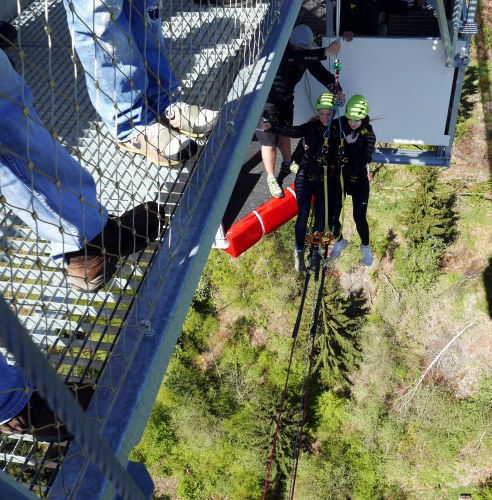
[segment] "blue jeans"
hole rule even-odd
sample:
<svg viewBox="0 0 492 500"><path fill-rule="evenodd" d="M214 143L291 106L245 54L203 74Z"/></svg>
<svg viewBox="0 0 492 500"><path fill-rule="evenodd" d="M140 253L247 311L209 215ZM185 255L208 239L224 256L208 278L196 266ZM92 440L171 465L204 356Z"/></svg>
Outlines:
<svg viewBox="0 0 492 500"><path fill-rule="evenodd" d="M61 258L64 253L77 250L83 247L83 239L91 240L103 230L107 220L107 211L97 200L95 183L91 175L79 165L43 125L32 105L32 95L25 81L16 73L4 52L0 50L0 189L1 203L7 206L31 228L39 238L51 242L52 257L56 259Z"/></svg>
<svg viewBox="0 0 492 500"><path fill-rule="evenodd" d="M0 424L9 420L15 416L24 408L27 403L32 385L26 381L22 371L19 367L13 367L8 365L4 357L0 353Z"/></svg>
<svg viewBox="0 0 492 500"><path fill-rule="evenodd" d="M67 0L63 0L74 47L85 72L88 91L92 103L113 136L120 142L128 139L146 126L155 122L158 116L174 101L173 92L179 84L166 59L159 0Z"/></svg>

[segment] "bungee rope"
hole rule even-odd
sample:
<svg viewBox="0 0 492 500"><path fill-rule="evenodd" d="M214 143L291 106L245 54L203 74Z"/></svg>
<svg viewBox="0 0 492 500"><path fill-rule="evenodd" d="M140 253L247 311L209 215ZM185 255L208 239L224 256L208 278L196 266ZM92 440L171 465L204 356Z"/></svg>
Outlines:
<svg viewBox="0 0 492 500"><path fill-rule="evenodd" d="M303 430L306 418L310 383L313 363L315 342L325 281L327 266L323 264L321 278L318 289L316 291L316 280L313 292L313 296L316 300L314 302L314 309L312 314L307 345L307 360L305 364L304 373L306 372L306 366L308 367L307 374L303 379L303 390L301 396L299 415L301 415L298 421L298 424L294 449L293 470L291 477L289 493L289 499L293 500L298 468L299 456L302 443ZM328 246L325 246L324 262L327 261Z"/></svg>
<svg viewBox="0 0 492 500"><path fill-rule="evenodd" d="M328 265L328 249L334 238L333 234L336 227L329 228L328 213L328 158L329 140L334 113L332 113L327 127L324 133L324 141L318 161L323 168L324 213L324 232L312 232L312 227L309 227L305 238L310 247L309 260L309 265L306 271L301 299L292 335L293 339L285 383L283 391L267 468L267 474L264 485L262 500L266 499L271 471L284 407L287 396L287 390L295 347L301 324L311 273L312 256L316 248L321 255L321 249L324 249L321 277L318 284L319 268L315 270L315 274L309 333L306 346L306 357L302 387L292 469L289 491L289 499L293 500L297 474L300 451L302 443L303 430L306 418L309 389L313 363L315 341L319 319L324 287ZM336 188L342 190L340 235L343 227L345 194L343 175L343 163L339 160L344 156L346 136L342 126L339 110L340 101L336 98L335 107L339 123L340 143L336 157L337 165L340 169L340 182ZM332 66L335 74L334 92L336 96L340 92L339 75L341 68L340 62L337 58ZM315 218L314 208L312 206L310 216L310 225ZM338 200L338 190L335 196ZM318 180L318 191L320 186Z"/></svg>

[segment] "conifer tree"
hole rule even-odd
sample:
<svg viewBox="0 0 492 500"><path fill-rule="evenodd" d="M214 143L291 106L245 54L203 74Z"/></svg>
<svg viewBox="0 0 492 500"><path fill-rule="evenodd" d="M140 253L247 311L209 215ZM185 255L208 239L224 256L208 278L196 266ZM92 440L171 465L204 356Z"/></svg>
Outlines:
<svg viewBox="0 0 492 500"><path fill-rule="evenodd" d="M456 237L456 214L454 210L455 196L448 192L439 192L439 183L440 171L434 168L422 169L418 174L419 187L411 203L409 210L404 219L408 227L405 235L410 246L416 247L424 241L430 238L442 249Z"/></svg>
<svg viewBox="0 0 492 500"><path fill-rule="evenodd" d="M350 386L349 376L359 365L361 357L358 335L362 322L362 318L366 312L364 305L364 300L360 293L344 297L336 280L331 279L326 282L322 300L317 336L315 340L316 357L315 370L319 370L319 377L322 385L328 387L340 387L346 389Z"/></svg>
<svg viewBox="0 0 492 500"><path fill-rule="evenodd" d="M424 286L431 286L440 271L442 258L445 248L456 236L456 224L457 216L454 209L455 201L455 195L440 188L439 183L440 171L434 168L428 168L420 171L418 175L419 186L407 212L403 217L403 222L407 227L405 234L408 247L407 252L400 261L398 266L402 276L411 283L420 283Z"/></svg>

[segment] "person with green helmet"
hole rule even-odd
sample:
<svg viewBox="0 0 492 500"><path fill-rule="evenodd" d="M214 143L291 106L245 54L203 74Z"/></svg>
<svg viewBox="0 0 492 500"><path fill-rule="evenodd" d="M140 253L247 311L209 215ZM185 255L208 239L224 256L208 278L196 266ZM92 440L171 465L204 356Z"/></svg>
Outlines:
<svg viewBox="0 0 492 500"><path fill-rule="evenodd" d="M323 184L323 165L327 164L329 156L328 151L328 144L326 140L326 133L332 122L332 115L336 106L336 98L332 93L326 92L319 96L316 103L317 116L313 117L310 121L299 126L295 126L269 122L264 124L265 130L272 130L289 138L301 138L292 156L293 160L300 166L295 178L295 189L298 208L298 214L295 226L295 244L294 254L296 270L303 273L306 269L304 255L304 251L307 227L312 198L314 195L314 220L313 233L317 231L322 232L329 231L324 227L325 217L325 208ZM313 253L311 262L312 268L316 268L320 260L320 255L318 251Z"/></svg>
<svg viewBox="0 0 492 500"><path fill-rule="evenodd" d="M340 218L343 201L342 195L351 195L353 204L353 216L357 231L361 240L362 262L369 267L372 263L373 258L369 242L369 228L367 220L367 211L370 189L369 176L369 166L375 146L376 138L370 122L368 101L363 95L355 94L347 102L344 116L333 122L330 132L330 148L331 162L333 166L330 173L328 194L329 216L329 224L336 241L329 257L336 260L349 243L342 236Z"/></svg>

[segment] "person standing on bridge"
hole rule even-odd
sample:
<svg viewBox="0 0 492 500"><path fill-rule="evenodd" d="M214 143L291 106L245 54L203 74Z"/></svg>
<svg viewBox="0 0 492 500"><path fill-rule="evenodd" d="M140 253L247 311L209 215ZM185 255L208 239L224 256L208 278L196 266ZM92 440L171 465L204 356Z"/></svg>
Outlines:
<svg viewBox="0 0 492 500"><path fill-rule="evenodd" d="M47 402L39 393L33 385L25 376L20 367L8 364L4 356L0 353L0 433L7 434L31 434L35 439L45 442L61 442L72 438L71 434L63 423L59 421L55 412L51 410ZM68 386L79 405L86 410L94 393L94 389L91 384L71 383Z"/></svg>
<svg viewBox="0 0 492 500"><path fill-rule="evenodd" d="M301 24L295 27L291 34L288 46L284 53L265 105L263 114L258 123L255 133L258 140L261 145L261 156L267 175L267 183L272 197L281 198L285 195L275 175L275 166L278 147L282 155L283 161L281 167L281 173L297 173L298 168L297 164L292 162L290 138L283 135L273 130L263 130L263 116L268 113L278 125L292 125L293 121L294 101L294 89L306 71L310 72L318 81L329 89L334 90L335 76L320 63L330 55L336 55L340 50L340 40L333 42L325 48L312 48L314 37L312 30L306 25ZM342 105L345 99L340 88L337 98Z"/></svg>
<svg viewBox="0 0 492 500"><path fill-rule="evenodd" d="M94 107L122 150L143 155L156 164L171 166L187 160L196 154L199 145L191 137L204 137L210 133L218 118L218 112L179 101L179 82L174 74L168 61L162 29L159 0L63 0L73 45L84 71L88 93Z"/></svg>
<svg viewBox="0 0 492 500"><path fill-rule="evenodd" d="M99 202L94 179L61 145L45 126L33 107L31 91L20 75L16 72L4 51L0 49L0 116L0 207L12 212L34 231L36 238L51 242L51 257L56 261L65 261L72 288L78 291L95 292L111 279L121 258L140 251L157 238L164 215L160 213L162 209L156 202L143 203L117 217L109 214L105 207Z"/></svg>

